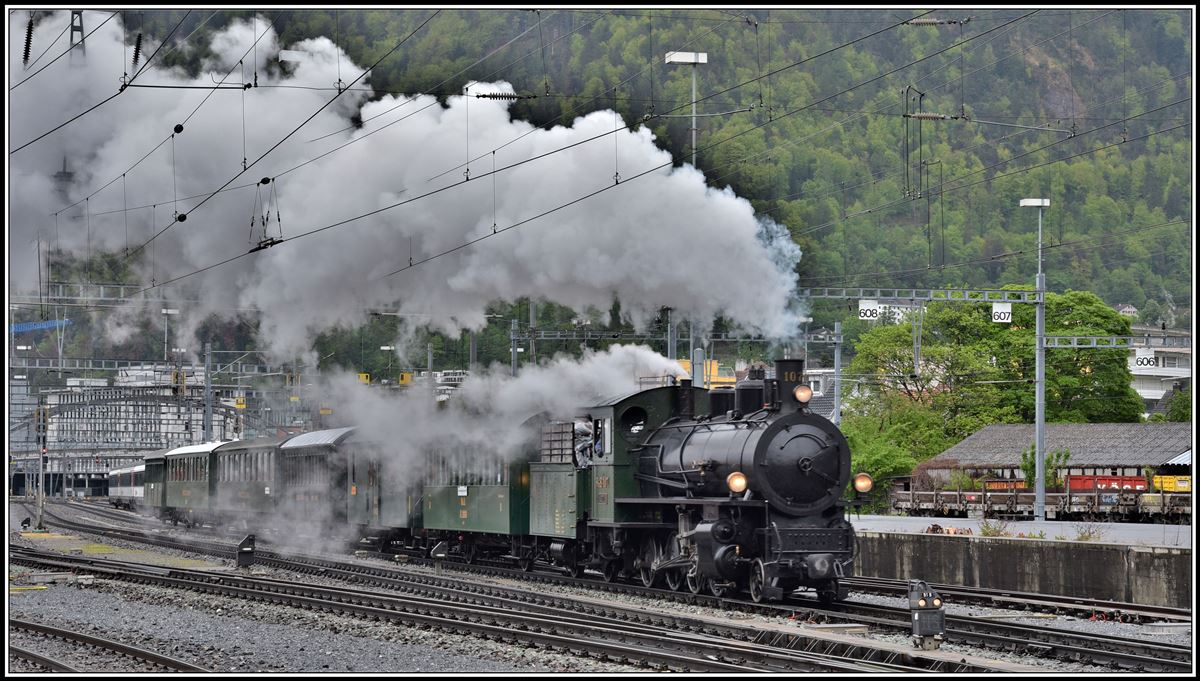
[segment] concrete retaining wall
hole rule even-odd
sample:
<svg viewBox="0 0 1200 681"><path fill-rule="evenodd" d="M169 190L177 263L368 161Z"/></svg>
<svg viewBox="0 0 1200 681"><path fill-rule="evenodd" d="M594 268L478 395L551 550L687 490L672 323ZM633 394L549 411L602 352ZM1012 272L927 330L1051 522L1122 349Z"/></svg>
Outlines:
<svg viewBox="0 0 1200 681"><path fill-rule="evenodd" d="M1013 538L887 533L859 531L856 574L897 579L922 579L930 582L1092 598L1142 604L1188 608L1192 606L1191 549Z"/></svg>

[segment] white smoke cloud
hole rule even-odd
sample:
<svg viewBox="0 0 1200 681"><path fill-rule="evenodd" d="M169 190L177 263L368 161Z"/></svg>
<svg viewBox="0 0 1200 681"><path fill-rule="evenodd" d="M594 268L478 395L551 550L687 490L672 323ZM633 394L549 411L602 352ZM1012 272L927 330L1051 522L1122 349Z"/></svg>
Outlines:
<svg viewBox="0 0 1200 681"><path fill-rule="evenodd" d="M322 403L332 406L337 414L353 414L353 422L361 427L360 437L363 441L388 443L387 454L406 467L420 460L420 455L432 449L452 445L469 447L475 452L508 458L521 451L530 435L522 426L530 417L543 413L555 418L571 418L579 410L609 398L634 392L641 387L639 379L685 375L680 365L645 346L613 346L604 351L586 351L580 360L561 355L540 366L525 368L518 377L505 376L506 368L496 364L488 371L466 378L446 408L437 408L427 386L414 386L396 394L365 386L351 373L324 374L316 387L323 396Z"/></svg>
<svg viewBox="0 0 1200 681"><path fill-rule="evenodd" d="M245 252L262 237L263 204L269 207L268 237L282 233L285 243L174 283L167 292L201 300L184 306L177 327L184 342L206 315L253 307L261 312L261 345L286 356L306 352L316 334L332 326L361 324L372 306L429 314L431 328L450 333L484 326L487 303L527 296L548 299L578 310L607 309L616 295L627 318L642 327L665 305L676 310L676 318L706 321L720 313L750 331L783 338L796 331L793 269L801 254L784 229L755 215L749 202L708 185L692 166L664 169L614 185L614 172L626 179L671 160L648 129L625 130L487 178L483 173L611 131L618 119L611 111L596 112L547 130L510 117L507 102L453 95L445 108L428 95L391 96L370 102L367 77L229 186L236 187L270 176L277 182L224 192L195 207L206 196L256 159L334 96L330 89L340 76L347 84L363 71L325 37L285 47L306 53L304 60L279 69L277 37L270 31L253 50L254 24L239 20L215 35L211 45L219 54L198 78L156 65L139 76L137 84L210 86L233 66L232 84L257 77L258 88L218 90L130 88L115 100L10 157L10 286L33 289L37 267L30 243L39 229L53 239L56 212L122 174L183 122L184 130L91 200L58 215L57 243L75 253L136 247L170 222L175 210L188 214L142 253L138 268L146 284L163 282ZM9 94L10 149L23 144L116 91L128 54L118 16L88 37L86 62L72 67L66 57ZM298 240L297 235L462 181L467 154L487 156L469 164L471 181L429 197ZM525 220L607 186L602 194L390 277L387 273ZM12 12L10 21L9 82L29 77L20 62L26 18ZM48 45L71 18L61 10L38 24L33 45ZM75 175L68 202L56 195L54 180L65 155ZM471 84L469 94L514 91L504 82ZM311 140L348 127L354 112L371 121L366 126ZM298 165L370 133L370 137L292 171ZM108 14L84 12L89 31ZM390 59L421 59L403 48ZM715 265L730 276L713 277Z"/></svg>

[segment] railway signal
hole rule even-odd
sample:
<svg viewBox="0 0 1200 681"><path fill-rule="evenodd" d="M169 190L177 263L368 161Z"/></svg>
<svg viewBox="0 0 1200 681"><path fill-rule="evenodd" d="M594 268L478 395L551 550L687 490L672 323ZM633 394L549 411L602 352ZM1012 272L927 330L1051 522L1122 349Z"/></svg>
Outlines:
<svg viewBox="0 0 1200 681"><path fill-rule="evenodd" d="M941 642L944 641L945 623L944 603L939 594L925 582L920 580L910 580L908 590L909 609L912 615L912 633L914 645L923 650L934 650L940 647Z"/></svg>

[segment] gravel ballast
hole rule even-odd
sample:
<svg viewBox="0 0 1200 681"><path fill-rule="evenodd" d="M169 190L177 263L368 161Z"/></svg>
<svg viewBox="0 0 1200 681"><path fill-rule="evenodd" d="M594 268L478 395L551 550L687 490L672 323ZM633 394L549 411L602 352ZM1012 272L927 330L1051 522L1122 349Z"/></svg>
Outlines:
<svg viewBox="0 0 1200 681"><path fill-rule="evenodd" d="M50 624L141 647L219 672L400 672L423 673L456 672L608 672L636 671L633 667L499 643L461 635L414 629L399 625L159 587L98 579L89 587L52 586L45 590L18 592L10 596L9 617ZM110 669L90 668L87 657L62 659L64 663L91 671L124 671L129 668ZM28 646L39 653L43 648Z"/></svg>

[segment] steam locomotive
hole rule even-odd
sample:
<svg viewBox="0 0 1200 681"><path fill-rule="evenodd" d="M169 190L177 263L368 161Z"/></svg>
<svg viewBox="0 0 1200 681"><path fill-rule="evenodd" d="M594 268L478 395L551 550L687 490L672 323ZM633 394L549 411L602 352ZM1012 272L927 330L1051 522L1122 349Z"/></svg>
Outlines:
<svg viewBox="0 0 1200 681"><path fill-rule="evenodd" d="M485 558L510 561L529 571L536 564L556 566L577 577L592 569L605 579L632 578L649 587L663 581L669 588L722 595L746 589L755 601L775 600L800 587L811 588L826 603L848 596L841 579L852 574L856 549L854 529L846 519L844 495L852 476L849 444L835 424L807 409L813 391L803 383L803 360L779 360L772 379L760 371L730 390L703 390L686 380L601 401L568 419L532 418L526 424L541 433L523 452L503 456L450 447L425 453L417 466L390 456L387 444L366 440L353 427L319 431L282 439L194 445L146 457L144 506L165 519L193 523L214 520L261 524L289 517L330 530L350 527L361 543L384 549L445 553L472 562ZM853 478L857 492L870 491L871 477L863 472Z"/></svg>

